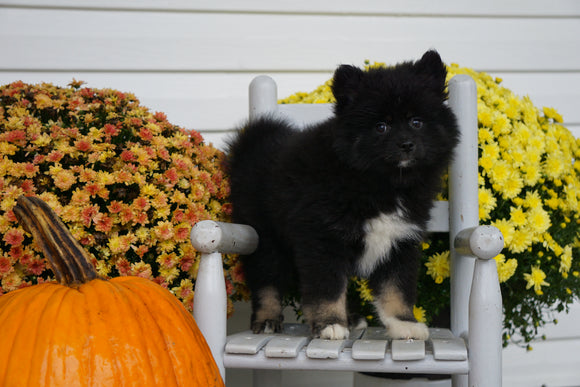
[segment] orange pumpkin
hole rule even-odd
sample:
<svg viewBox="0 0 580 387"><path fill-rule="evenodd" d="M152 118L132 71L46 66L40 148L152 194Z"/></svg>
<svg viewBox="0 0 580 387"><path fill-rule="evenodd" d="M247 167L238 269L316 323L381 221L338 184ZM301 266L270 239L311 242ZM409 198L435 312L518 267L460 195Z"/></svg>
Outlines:
<svg viewBox="0 0 580 387"><path fill-rule="evenodd" d="M14 291L0 297L0 386L224 386L222 379L208 347L193 318L176 298L165 289L146 279L135 277L122 277L106 280L100 278L88 259L88 255L50 208L41 199L20 197L14 211L24 228L33 235L35 242L41 247L50 263L58 283L45 283Z"/></svg>

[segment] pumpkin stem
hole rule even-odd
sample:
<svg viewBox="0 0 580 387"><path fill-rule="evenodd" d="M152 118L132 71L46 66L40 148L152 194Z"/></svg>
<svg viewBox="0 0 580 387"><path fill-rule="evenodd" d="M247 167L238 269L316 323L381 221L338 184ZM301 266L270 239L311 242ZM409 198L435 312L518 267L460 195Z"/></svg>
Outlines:
<svg viewBox="0 0 580 387"><path fill-rule="evenodd" d="M36 197L30 197L20 196L17 200L17 204L13 210L19 222L28 233L32 234L34 240L43 252L58 282L67 286L83 284L99 277L94 267L90 262L90 257L51 208L42 200Z"/></svg>

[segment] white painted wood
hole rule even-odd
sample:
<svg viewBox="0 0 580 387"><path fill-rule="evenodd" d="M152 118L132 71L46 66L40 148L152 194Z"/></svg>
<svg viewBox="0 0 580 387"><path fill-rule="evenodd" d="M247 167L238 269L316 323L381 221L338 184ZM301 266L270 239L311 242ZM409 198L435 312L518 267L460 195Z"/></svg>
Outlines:
<svg viewBox="0 0 580 387"><path fill-rule="evenodd" d="M137 96L143 105L154 111L164 112L170 122L188 129L195 129L202 132L205 139L216 144L221 144L224 136L248 118L248 86L257 73L250 72L222 73L174 73L170 72L158 73L64 72L0 72L0 85L19 80L29 83L51 82L64 87L74 78L86 81L88 87L103 88L113 88L126 92L131 92ZM563 116L567 126L571 129L576 125L580 126L580 72L574 73L514 73L492 73L504 80L504 85L520 96L529 95L536 106L554 106ZM310 91L331 78L332 71L319 73L275 73L278 90L278 97L284 98L298 91ZM383 52L368 59L393 63ZM362 65L364 58L360 58L353 64ZM293 106L304 106L293 104L283 108L289 110ZM449 61L457 61L453 58L444 58ZM580 129L575 134L580 138Z"/></svg>
<svg viewBox="0 0 580 387"><path fill-rule="evenodd" d="M391 348L391 356L394 361L411 361L420 360L425 358L425 340L392 340L390 350Z"/></svg>
<svg viewBox="0 0 580 387"><path fill-rule="evenodd" d="M356 360L380 360L384 359L388 344L388 340L358 340L353 343L352 350L352 358Z"/></svg>
<svg viewBox="0 0 580 387"><path fill-rule="evenodd" d="M385 379L365 374L355 373L353 380L353 386L360 387L451 387L451 382L449 379L437 380L430 380L424 377L414 378L410 380L401 380ZM332 387L340 387L336 385Z"/></svg>
<svg viewBox="0 0 580 387"><path fill-rule="evenodd" d="M436 339L444 340L447 339L453 339L456 337L449 329L441 328L429 328L429 336L431 340Z"/></svg>
<svg viewBox="0 0 580 387"><path fill-rule="evenodd" d="M278 106L278 111L281 116L286 117L291 117L296 124L303 127L323 120L329 118L333 115L333 104L282 104Z"/></svg>
<svg viewBox="0 0 580 387"><path fill-rule="evenodd" d="M253 370L253 384L255 387L266 386L280 386L282 382L282 370Z"/></svg>
<svg viewBox="0 0 580 387"><path fill-rule="evenodd" d="M430 219L427 225L427 229L432 232L449 232L449 203L446 201L436 201L430 213Z"/></svg>
<svg viewBox="0 0 580 387"><path fill-rule="evenodd" d="M277 94L277 86L273 79L268 76L262 75L253 79L249 87L249 119L253 120L265 115L276 112L277 110L277 103L278 99Z"/></svg>
<svg viewBox="0 0 580 387"><path fill-rule="evenodd" d="M463 340L455 338L448 329L430 329L431 338L427 342L420 340L392 340L389 345L384 327L369 327L364 334L356 333L350 340L327 340L315 339L310 342L308 326L303 324L284 324L284 334L278 335L252 334L249 330L230 336L227 340L224 362L230 367L271 369L274 364L281 369L312 369L373 370L392 371L392 368L378 368L382 367L394 367L398 369L404 364L408 372L416 372L420 369L425 370L428 364L434 367L433 360L441 360L451 363L443 365L447 371L451 365L458 373L464 373L464 367L467 362L467 350ZM423 362L418 368L408 368L408 362L414 362L419 360ZM263 363L263 358L277 358L275 363ZM319 359L312 365L306 364L308 359ZM370 364L361 365L356 360L364 360ZM327 359L321 363L320 359Z"/></svg>
<svg viewBox="0 0 580 387"><path fill-rule="evenodd" d="M195 298L193 308L193 314L198 326L210 348L223 380L225 381L225 371L223 360L226 338L227 301L227 297L223 272L222 257L220 253L211 252L213 253L203 253L201 257L195 287Z"/></svg>
<svg viewBox="0 0 580 387"><path fill-rule="evenodd" d="M478 208L478 179L477 175L478 155L476 86L473 80L467 76L457 76L449 82L449 104L456 116L461 133L461 138L454 159L449 168L449 182L450 244L452 244L457 234L464 229L477 226L479 221ZM468 331L468 313L469 291L473 274L473 260L460 255L451 249L450 257L451 287L451 330L458 336L465 335Z"/></svg>
<svg viewBox="0 0 580 387"><path fill-rule="evenodd" d="M298 351L297 357L267 357L264 350L259 352L254 356L229 354L224 358L225 368L246 368L253 369L258 366L264 369L305 370L324 370L370 372L405 373L411 374L424 373L431 373L436 369L438 373L447 374L467 374L469 367L468 361L435 361L432 354L426 354L422 360L396 361L390 356L385 356L384 360L370 360L364 361L351 359L350 351L342 351L337 359L322 360L318 359L311 359L306 356L306 350Z"/></svg>
<svg viewBox="0 0 580 387"><path fill-rule="evenodd" d="M494 386L501 387L502 383L502 323L503 319L502 302L496 263L493 257L476 259L473 281L470 295L469 312L469 333L468 337L470 354L469 386Z"/></svg>
<svg viewBox="0 0 580 387"><path fill-rule="evenodd" d="M439 1L435 4L428 0L408 0L404 2L387 2L363 1L355 4L347 0L337 0L333 2L331 8L325 0L299 0L274 4L266 0L248 0L241 2L234 0L225 0L218 2L210 0L167 0L162 2L155 0L142 0L138 1L124 0L54 0L48 3L44 0L1 0L0 5L16 7L28 7L88 9L129 10L139 11L143 10L152 11L158 10L180 12L229 12L280 13L359 15L406 15L411 14L431 16L447 15L502 16L528 17L532 16L543 17L549 16L567 18L580 15L580 11L576 3L572 0L555 0L547 7L539 1L514 0L507 3L500 0L495 0L479 3L467 3L456 0Z"/></svg>
<svg viewBox="0 0 580 387"><path fill-rule="evenodd" d="M218 251L225 254L250 254L258 247L258 234L251 226L205 220L197 223L192 229L190 234L190 238L193 245L198 251L205 253L212 253Z"/></svg>
<svg viewBox="0 0 580 387"><path fill-rule="evenodd" d="M228 337L225 349L225 353L241 354L254 355L266 345L273 337L273 335L261 334L254 334L248 331L234 335Z"/></svg>
<svg viewBox="0 0 580 387"><path fill-rule="evenodd" d="M383 327L368 327L362 337L363 340L380 340L387 339L387 335L386 332Z"/></svg>
<svg viewBox="0 0 580 387"><path fill-rule="evenodd" d="M567 338L563 340L554 340L540 341L532 343L533 350L528 352L525 348L514 346L508 346L503 352L504 369L503 374L503 385L511 387L527 387L578 386L580 379L580 359L578 355L580 347L580 338Z"/></svg>
<svg viewBox="0 0 580 387"><path fill-rule="evenodd" d="M455 338L451 339L440 339L431 341L434 359L438 360L467 360L467 349L464 340L461 338Z"/></svg>
<svg viewBox="0 0 580 387"><path fill-rule="evenodd" d="M313 339L308 345L306 349L306 354L308 358L315 359L337 359L344 348L346 344L346 340L333 340Z"/></svg>
<svg viewBox="0 0 580 387"><path fill-rule="evenodd" d="M260 13L151 12L113 12L100 10L27 8L3 8L0 17L0 33L3 51L17 54L3 56L0 70L25 70L158 71L201 71L205 72L228 71L331 71L340 63L357 63L363 58L376 57L387 49L392 62L416 58L429 48L437 48L441 55L468 66L476 65L486 70L567 71L577 69L580 56L577 37L580 32L580 25L575 18L542 18L542 29L535 18L443 17L388 16L363 15L346 19L344 15L319 15ZM538 46L542 48L542 55L537 55Z"/></svg>
<svg viewBox="0 0 580 387"><path fill-rule="evenodd" d="M502 250L504 246L504 241L503 236L499 230L495 227L487 225L483 225L462 230L456 235L454 243L457 253L463 255L470 255L485 259L490 259L496 257Z"/></svg>
<svg viewBox="0 0 580 387"><path fill-rule="evenodd" d="M461 135L460 141L456 149L456 153L449 169L449 199L450 229L449 234L451 247L456 235L463 229L477 226L479 221L478 208L478 179L477 175L478 157L477 116L477 93L475 83L469 76L456 76L449 83L449 104L456 116ZM455 335L465 337L469 329L469 291L473 274L473 260L459 254L452 248L450 251L451 329ZM452 375L454 387L466 387L468 380L464 375Z"/></svg>
<svg viewBox="0 0 580 387"><path fill-rule="evenodd" d="M283 335L281 336L277 336L268 342L263 352L267 358L296 358L301 349L308 343L308 338L299 336L287 336ZM255 367L259 364L255 364L255 366L250 368L263 368L261 367Z"/></svg>

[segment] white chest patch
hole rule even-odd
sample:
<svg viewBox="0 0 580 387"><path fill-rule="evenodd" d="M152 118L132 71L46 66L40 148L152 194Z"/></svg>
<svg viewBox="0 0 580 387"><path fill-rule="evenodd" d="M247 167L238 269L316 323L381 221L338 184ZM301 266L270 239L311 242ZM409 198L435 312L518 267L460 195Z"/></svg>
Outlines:
<svg viewBox="0 0 580 387"><path fill-rule="evenodd" d="M375 218L368 220L364 226L365 235L364 239L365 249L358 262L358 270L359 274L366 277L370 275L379 263L389 258L389 253L399 240L406 239L411 239L420 240L421 236L420 229L417 225L407 222L402 215L401 211L385 214L383 213Z"/></svg>

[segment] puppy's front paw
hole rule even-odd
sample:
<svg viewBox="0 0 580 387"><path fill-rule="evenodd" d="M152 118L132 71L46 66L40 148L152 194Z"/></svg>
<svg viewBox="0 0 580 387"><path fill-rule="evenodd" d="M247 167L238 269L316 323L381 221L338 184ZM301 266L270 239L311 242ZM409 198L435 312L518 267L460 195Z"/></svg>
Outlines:
<svg viewBox="0 0 580 387"><path fill-rule="evenodd" d="M347 339L349 335L349 329L341 324L327 324L324 328L320 330L319 336L321 339L338 340Z"/></svg>
<svg viewBox="0 0 580 387"><path fill-rule="evenodd" d="M417 322L407 321L403 321L396 318L390 318L386 325L388 334L390 338L397 339L407 339L426 340L429 336L429 332L428 328L425 324Z"/></svg>
<svg viewBox="0 0 580 387"><path fill-rule="evenodd" d="M274 320L271 319L260 322L256 321L252 322L252 331L256 334L263 333L267 334L278 333L282 332L282 323L281 319Z"/></svg>

